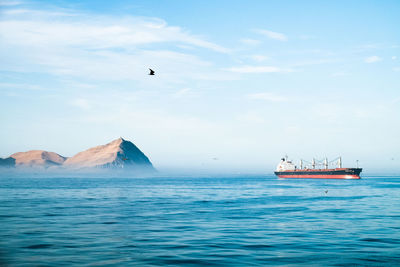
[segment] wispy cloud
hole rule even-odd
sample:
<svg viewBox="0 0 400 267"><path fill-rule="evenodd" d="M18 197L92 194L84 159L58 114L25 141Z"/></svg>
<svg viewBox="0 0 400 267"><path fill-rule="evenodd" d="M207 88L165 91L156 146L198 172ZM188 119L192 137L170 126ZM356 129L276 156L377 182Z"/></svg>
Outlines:
<svg viewBox="0 0 400 267"><path fill-rule="evenodd" d="M195 55L196 50L204 49L218 53L229 53L231 50L189 32L179 27L168 25L164 20L156 18L127 16L123 17L92 15L88 16L84 14L67 10L35 10L10 8L0 16L0 47L3 57L0 68L7 71L48 73L53 75L82 77L87 80L150 80L143 73L147 73L147 68L151 66L157 66L158 74L152 81L161 83L167 81L180 82L184 79L196 78L203 79L202 77L221 79L220 75L214 74L208 68L212 63L202 59ZM182 53L181 46L192 47L192 50L185 49Z"/></svg>
<svg viewBox="0 0 400 267"><path fill-rule="evenodd" d="M287 41L288 39L288 38L285 34L271 31L262 29L254 29L253 31L257 33L265 36L271 39L282 41Z"/></svg>
<svg viewBox="0 0 400 267"><path fill-rule="evenodd" d="M260 62L262 62L270 58L268 56L260 55L252 55L248 57L255 61Z"/></svg>
<svg viewBox="0 0 400 267"><path fill-rule="evenodd" d="M240 42L247 45L251 45L253 46L258 45L262 42L260 40L245 38L247 39L241 39Z"/></svg>
<svg viewBox="0 0 400 267"><path fill-rule="evenodd" d="M50 12L30 10L24 10L24 17L14 16L17 10L9 10L8 18L3 18L0 25L2 29L1 34L5 42L20 45L24 44L20 41L24 40L34 46L38 45L80 46L93 49L116 48L131 48L141 45L157 43L175 42L177 44L184 44L212 50L217 52L228 53L229 49L203 39L184 31L180 27L172 26L168 26L164 20L154 18L132 17L127 19L123 19L112 17L93 17L89 20L83 15L71 14L71 18L55 18L54 12ZM61 13L67 16L70 13Z"/></svg>
<svg viewBox="0 0 400 267"><path fill-rule="evenodd" d="M355 47L355 51L360 52L364 52L374 50L376 50L382 47L382 44L374 43L368 43L370 44L365 44Z"/></svg>
<svg viewBox="0 0 400 267"><path fill-rule="evenodd" d="M89 104L88 100L87 100L83 98L77 98L70 102L71 104L72 105L84 110L88 110L91 109L91 105Z"/></svg>
<svg viewBox="0 0 400 267"><path fill-rule="evenodd" d="M2 0L1 2L0 0L0 6L14 6L19 5L22 3L19 1L6 1Z"/></svg>
<svg viewBox="0 0 400 267"><path fill-rule="evenodd" d="M365 58L364 62L367 63L373 63L378 62L382 60L382 58L378 56L371 56L366 58Z"/></svg>
<svg viewBox="0 0 400 267"><path fill-rule="evenodd" d="M193 89L189 88L184 88L180 90L179 90L172 95L175 98L180 98L178 99L187 98L193 98L198 96L198 92L197 94Z"/></svg>
<svg viewBox="0 0 400 267"><path fill-rule="evenodd" d="M43 90L43 88L38 85L25 83L0 83L0 89L4 88L5 89L15 89L32 90Z"/></svg>
<svg viewBox="0 0 400 267"><path fill-rule="evenodd" d="M283 73L290 72L293 70L289 69L283 69L278 67L272 66L256 66L244 65L246 66L234 67L233 67L225 69L225 70L238 73Z"/></svg>
<svg viewBox="0 0 400 267"><path fill-rule="evenodd" d="M231 50L189 32L177 26L170 26L164 20L157 18L126 16L121 17L98 15L89 15L68 10L36 10L9 8L0 18L0 47L3 57L0 68L6 71L47 73L53 75L61 76L65 79L78 77L84 79L80 82L95 81L136 80L141 82L163 85L167 82L178 83L190 79L225 79L232 80L223 72L217 73L209 68L213 63L200 58L196 50L203 49L218 53L230 53ZM157 75L151 79L146 75L148 67L156 67Z"/></svg>
<svg viewBox="0 0 400 267"><path fill-rule="evenodd" d="M247 99L256 100L260 100L274 102L281 102L288 101L288 99L286 97L272 93L268 92L265 92L261 93L257 93L245 95Z"/></svg>
<svg viewBox="0 0 400 267"><path fill-rule="evenodd" d="M308 66L316 65L329 64L343 61L343 59L339 58L320 58L322 59L308 60L301 61L294 63L293 63L289 66L293 67L297 67Z"/></svg>

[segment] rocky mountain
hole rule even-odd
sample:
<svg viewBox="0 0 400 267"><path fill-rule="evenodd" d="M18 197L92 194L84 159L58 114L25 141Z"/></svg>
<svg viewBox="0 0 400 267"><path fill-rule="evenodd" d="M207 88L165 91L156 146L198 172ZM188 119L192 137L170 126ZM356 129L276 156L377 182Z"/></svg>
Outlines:
<svg viewBox="0 0 400 267"><path fill-rule="evenodd" d="M155 170L152 164L146 155L130 141L124 140L123 138L119 138L107 144L94 147L79 153L72 157L67 159L64 163L63 166L67 168L130 168L140 169Z"/></svg>
<svg viewBox="0 0 400 267"><path fill-rule="evenodd" d="M66 158L58 154L53 152L49 152L41 150L30 150L32 151L14 153L7 159L14 159L14 165L18 167L44 167L46 168L52 166L59 166L63 164Z"/></svg>
<svg viewBox="0 0 400 267"><path fill-rule="evenodd" d="M15 153L4 159L0 158L0 167L12 167L19 168L23 167L32 168L48 168L64 170L72 169L70 170L94 169L122 169L144 171L155 171L154 167L146 155L130 141L124 140L123 138L119 138L107 144L94 147L79 153L69 159L53 152L49 152L41 150L33 150L25 152L21 152Z"/></svg>

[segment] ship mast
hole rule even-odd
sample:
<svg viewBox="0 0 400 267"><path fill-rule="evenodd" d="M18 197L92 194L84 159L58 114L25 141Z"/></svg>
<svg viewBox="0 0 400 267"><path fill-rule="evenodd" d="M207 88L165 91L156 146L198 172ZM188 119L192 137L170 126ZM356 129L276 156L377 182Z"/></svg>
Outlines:
<svg viewBox="0 0 400 267"><path fill-rule="evenodd" d="M324 163L325 169L328 169L328 162L327 158L325 158Z"/></svg>
<svg viewBox="0 0 400 267"><path fill-rule="evenodd" d="M342 161L341 157L339 157L338 162L338 168L342 168Z"/></svg>
<svg viewBox="0 0 400 267"><path fill-rule="evenodd" d="M313 157L312 164L312 168L315 169L315 165L317 165L315 163L315 159Z"/></svg>

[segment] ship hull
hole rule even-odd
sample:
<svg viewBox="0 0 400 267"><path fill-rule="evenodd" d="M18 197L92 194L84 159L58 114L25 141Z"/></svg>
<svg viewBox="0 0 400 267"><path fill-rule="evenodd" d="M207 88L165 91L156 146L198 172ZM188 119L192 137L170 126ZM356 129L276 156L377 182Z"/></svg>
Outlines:
<svg viewBox="0 0 400 267"><path fill-rule="evenodd" d="M325 179L360 179L360 174L363 168L338 168L334 169L321 169L317 170L313 169L301 170L296 170L276 172L274 173L280 178L302 178Z"/></svg>

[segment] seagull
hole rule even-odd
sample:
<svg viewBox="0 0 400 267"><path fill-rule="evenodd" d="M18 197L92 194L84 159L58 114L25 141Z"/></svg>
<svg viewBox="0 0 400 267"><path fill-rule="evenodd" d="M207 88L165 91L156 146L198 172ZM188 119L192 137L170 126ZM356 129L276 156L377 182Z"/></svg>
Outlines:
<svg viewBox="0 0 400 267"><path fill-rule="evenodd" d="M328 190L325 190L325 194L329 193L328 192Z"/></svg>
<svg viewBox="0 0 400 267"><path fill-rule="evenodd" d="M148 75L155 75L155 71L149 68L150 72Z"/></svg>

